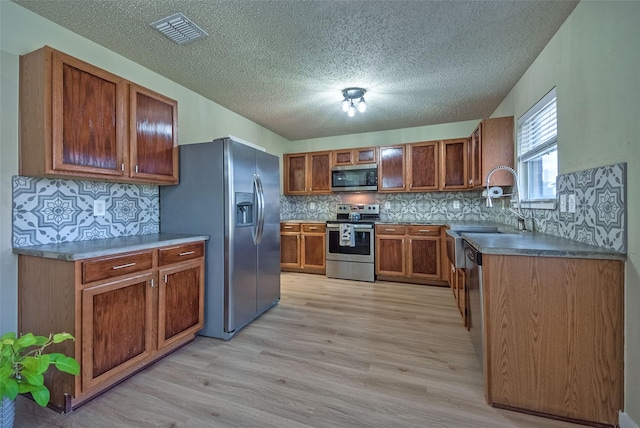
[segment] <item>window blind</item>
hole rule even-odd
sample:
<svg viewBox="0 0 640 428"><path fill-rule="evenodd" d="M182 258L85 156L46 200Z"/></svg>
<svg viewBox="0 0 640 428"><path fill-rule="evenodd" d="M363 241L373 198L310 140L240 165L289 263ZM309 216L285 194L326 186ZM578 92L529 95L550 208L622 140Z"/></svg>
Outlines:
<svg viewBox="0 0 640 428"><path fill-rule="evenodd" d="M548 94L540 102L541 106L538 110L535 105L530 111L533 114L523 116L518 122L518 127L519 155L518 160L521 162L526 162L547 152L554 148L557 143L557 119L555 89Z"/></svg>

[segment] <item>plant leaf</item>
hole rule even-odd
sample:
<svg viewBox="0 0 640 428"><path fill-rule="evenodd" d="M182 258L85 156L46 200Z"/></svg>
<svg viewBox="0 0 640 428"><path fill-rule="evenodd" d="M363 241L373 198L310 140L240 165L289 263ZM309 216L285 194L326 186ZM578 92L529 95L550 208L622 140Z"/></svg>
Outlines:
<svg viewBox="0 0 640 428"><path fill-rule="evenodd" d="M56 368L61 371L74 375L78 375L80 371L80 366L78 362L72 357L63 356L56 359L54 363Z"/></svg>
<svg viewBox="0 0 640 428"><path fill-rule="evenodd" d="M0 397L6 397L10 399L10 400L14 400L19 392L19 387L17 383L14 379L7 379L4 381L0 382Z"/></svg>
<svg viewBox="0 0 640 428"><path fill-rule="evenodd" d="M0 337L0 341L4 342L3 343L7 340L12 341L11 343L17 339L17 336L15 332L7 332Z"/></svg>
<svg viewBox="0 0 640 428"><path fill-rule="evenodd" d="M32 393L31 394L34 399L40 406L45 407L48 403L50 399L50 393L48 389L44 386L42 386L30 392Z"/></svg>
<svg viewBox="0 0 640 428"><path fill-rule="evenodd" d="M37 341L35 336L31 333L27 333L16 340L14 344L13 344L15 351L35 345Z"/></svg>
<svg viewBox="0 0 640 428"><path fill-rule="evenodd" d="M21 373L22 378L20 383L27 383L34 386L40 386L44 384L44 378L42 374L37 372L33 372L24 368Z"/></svg>
<svg viewBox="0 0 640 428"><path fill-rule="evenodd" d="M25 357L22 363L24 367L24 370L27 370L31 373L37 374L41 374L45 372L49 367L50 362L50 358L48 354L44 354L39 357Z"/></svg>
<svg viewBox="0 0 640 428"><path fill-rule="evenodd" d="M59 343L63 342L67 340L75 340L73 336L71 334L64 332L60 333L58 333L53 335L53 343Z"/></svg>

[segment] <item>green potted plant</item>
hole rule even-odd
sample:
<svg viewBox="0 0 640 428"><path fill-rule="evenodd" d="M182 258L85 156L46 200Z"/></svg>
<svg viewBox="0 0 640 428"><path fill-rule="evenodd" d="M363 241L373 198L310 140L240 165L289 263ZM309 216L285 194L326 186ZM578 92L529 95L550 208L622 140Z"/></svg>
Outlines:
<svg viewBox="0 0 640 428"><path fill-rule="evenodd" d="M13 426L13 416L15 412L15 399L18 394L27 393L31 394L35 402L42 406L46 406L50 399L50 391L44 384L44 374L52 364L59 370L74 375L78 375L80 371L79 363L73 358L60 353L43 353L48 346L70 340L75 340L71 334L63 332L47 336L36 336L31 333L27 333L19 337L15 332L10 332L0 336L0 395L2 399L2 428ZM9 408L5 409L6 404Z"/></svg>

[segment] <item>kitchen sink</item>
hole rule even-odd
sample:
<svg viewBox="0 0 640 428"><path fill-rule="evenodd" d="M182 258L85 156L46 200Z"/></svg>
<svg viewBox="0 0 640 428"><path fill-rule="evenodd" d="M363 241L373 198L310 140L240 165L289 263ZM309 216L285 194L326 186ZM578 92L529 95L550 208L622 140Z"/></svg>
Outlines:
<svg viewBox="0 0 640 428"><path fill-rule="evenodd" d="M465 268L464 241L461 234L465 233L485 233L498 234L502 233L497 226L472 226L468 227L463 227L454 229L447 229L446 245L447 255L448 258L455 268Z"/></svg>

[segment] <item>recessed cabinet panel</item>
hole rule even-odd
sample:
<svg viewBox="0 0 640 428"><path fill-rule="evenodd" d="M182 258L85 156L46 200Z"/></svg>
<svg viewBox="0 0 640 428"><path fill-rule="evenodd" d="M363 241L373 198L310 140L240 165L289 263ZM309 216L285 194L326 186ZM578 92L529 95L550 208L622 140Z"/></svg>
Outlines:
<svg viewBox="0 0 640 428"><path fill-rule="evenodd" d="M411 191L429 191L438 190L439 186L439 141L433 141L435 142L419 143L408 145L409 171L409 186Z"/></svg>
<svg viewBox="0 0 640 428"><path fill-rule="evenodd" d="M159 292L158 349L162 349L186 335L194 334L203 327L204 302L204 264L202 260L183 263L171 268L159 270Z"/></svg>
<svg viewBox="0 0 640 428"><path fill-rule="evenodd" d="M440 237L409 237L409 255L410 259L409 266L411 270L408 273L410 277L418 277L435 279L439 280L441 276L440 243Z"/></svg>
<svg viewBox="0 0 640 428"><path fill-rule="evenodd" d="M284 189L286 194L304 194L307 192L306 177L307 173L306 154L302 153L303 154L284 154L284 161L285 169L284 167L285 178Z"/></svg>
<svg viewBox="0 0 640 428"><path fill-rule="evenodd" d="M316 152L309 154L310 174L308 187L311 193L331 193L331 152Z"/></svg>
<svg viewBox="0 0 640 428"><path fill-rule="evenodd" d="M46 50L45 54L51 57L51 100L46 100L46 92L40 102L50 103L52 116L51 129L46 131L44 144L51 144L51 154L52 158L50 172L86 173L113 176L123 176L122 165L126 160L122 149L125 139L125 110L126 80L58 51Z"/></svg>
<svg viewBox="0 0 640 428"><path fill-rule="evenodd" d="M442 142L443 165L442 190L455 189L467 189L467 139L459 139L457 140L446 140Z"/></svg>
<svg viewBox="0 0 640 428"><path fill-rule="evenodd" d="M57 131L62 133L59 144L54 145L54 169L64 169L66 165L71 165L109 170L117 172L120 168L118 141L119 136L118 121L118 96L122 89L118 87L117 78L109 80L61 62L63 78L61 88L57 87L53 90L61 90L62 94L60 108L62 121L61 126L55 125Z"/></svg>
<svg viewBox="0 0 640 428"><path fill-rule="evenodd" d="M177 183L178 179L177 172L177 102L135 85L131 85L130 100L131 119L130 124L131 169L130 174L134 177L151 179Z"/></svg>
<svg viewBox="0 0 640 428"><path fill-rule="evenodd" d="M378 191L405 191L405 145L400 146L384 147L380 148L379 175L379 181Z"/></svg>
<svg viewBox="0 0 640 428"><path fill-rule="evenodd" d="M153 349L151 333L152 316L151 281L154 277L150 274L145 275L88 288L82 290L83 320L82 339L83 337L82 374L83 388L89 388L107 380L111 375L135 364L149 357Z"/></svg>

